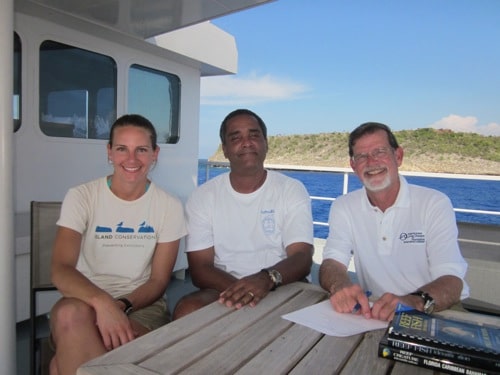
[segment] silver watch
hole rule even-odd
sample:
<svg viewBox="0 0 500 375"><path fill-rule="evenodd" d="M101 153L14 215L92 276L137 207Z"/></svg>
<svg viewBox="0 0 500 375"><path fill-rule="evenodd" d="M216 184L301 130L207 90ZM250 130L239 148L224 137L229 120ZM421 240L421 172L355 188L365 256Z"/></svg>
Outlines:
<svg viewBox="0 0 500 375"><path fill-rule="evenodd" d="M282 284L282 276L280 272L275 269L263 269L260 271L264 272L268 273L268 274L272 281L274 285L273 286L270 290L273 291Z"/></svg>
<svg viewBox="0 0 500 375"><path fill-rule="evenodd" d="M434 311L435 305L435 301L428 293L419 290L410 294L411 295L413 295L418 296L422 298L424 303L424 313L426 314L430 314Z"/></svg>

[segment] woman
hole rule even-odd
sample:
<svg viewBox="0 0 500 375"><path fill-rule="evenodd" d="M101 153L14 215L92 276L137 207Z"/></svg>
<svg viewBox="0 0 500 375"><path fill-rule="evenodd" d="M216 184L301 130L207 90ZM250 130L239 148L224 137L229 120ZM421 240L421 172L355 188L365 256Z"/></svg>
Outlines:
<svg viewBox="0 0 500 375"><path fill-rule="evenodd" d="M156 163L159 152L156 131L148 120L138 115L124 115L113 124L107 149L108 158L114 169L113 174L70 189L63 201L54 248L52 262L52 280L63 296L51 310L51 336L57 352L50 364L51 374L75 374L78 367L85 362L134 339L168 322L169 314L163 295L170 279L178 251L180 240L186 233L183 209L180 201L162 190L148 179L148 171Z"/></svg>

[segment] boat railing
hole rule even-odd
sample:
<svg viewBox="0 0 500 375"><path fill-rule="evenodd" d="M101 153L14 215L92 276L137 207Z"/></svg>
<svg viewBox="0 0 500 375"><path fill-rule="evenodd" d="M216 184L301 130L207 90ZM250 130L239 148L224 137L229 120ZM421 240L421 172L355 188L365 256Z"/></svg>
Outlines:
<svg viewBox="0 0 500 375"><path fill-rule="evenodd" d="M343 183L342 194L346 194L349 190L349 176L354 174L351 168L329 167L307 166L295 165L265 164L266 169L293 171L304 171L325 172L343 174ZM434 178L461 179L488 181L496 181L500 182L500 175L479 175L461 174L441 173L419 172L414 172L400 171L400 174L404 176L429 177ZM454 212L482 215L500 216L500 210L483 210L454 207ZM210 178L210 167L221 168L229 168L229 162L207 161L206 180ZM314 196L310 196L311 200L326 201L335 201L336 197ZM318 221L313 221L314 225L323 226L328 226L328 222Z"/></svg>

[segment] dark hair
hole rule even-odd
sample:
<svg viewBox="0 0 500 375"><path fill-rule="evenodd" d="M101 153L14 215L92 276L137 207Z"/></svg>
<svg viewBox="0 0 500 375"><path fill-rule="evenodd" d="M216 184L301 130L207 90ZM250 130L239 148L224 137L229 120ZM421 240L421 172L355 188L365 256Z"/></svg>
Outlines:
<svg viewBox="0 0 500 375"><path fill-rule="evenodd" d="M225 138L227 127L227 122L231 119L237 116L242 115L248 115L253 117L257 120L263 134L265 140L267 141L267 128L263 120L256 114L250 110L246 109L237 109L228 114L224 119L221 124L219 133L222 144L225 144Z"/></svg>
<svg viewBox="0 0 500 375"><path fill-rule="evenodd" d="M142 116L137 114L127 114L118 118L113 124L110 131L110 134L108 143L111 148L112 144L114 131L117 127L132 126L138 127L147 130L150 134L151 141L153 150L156 150L157 146L157 135L156 130L153 125L149 120Z"/></svg>
<svg viewBox="0 0 500 375"><path fill-rule="evenodd" d="M390 128L386 125L381 123L373 122L368 122L360 125L350 133L349 138L349 156L352 157L354 153L353 149L355 144L357 140L366 134L372 134L377 131L381 130L386 132L390 146L394 149L398 149L399 145L395 137Z"/></svg>

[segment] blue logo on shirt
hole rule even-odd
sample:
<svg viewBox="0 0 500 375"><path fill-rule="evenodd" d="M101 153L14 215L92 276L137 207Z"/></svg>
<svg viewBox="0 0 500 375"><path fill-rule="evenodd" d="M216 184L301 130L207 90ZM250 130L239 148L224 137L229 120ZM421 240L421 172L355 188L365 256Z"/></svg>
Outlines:
<svg viewBox="0 0 500 375"><path fill-rule="evenodd" d="M95 232L104 233L102 232L107 233L113 232L112 231L112 229L108 227L100 226L96 226L96 228Z"/></svg>
<svg viewBox="0 0 500 375"><path fill-rule="evenodd" d="M151 226L147 225L145 221L139 225L139 227L138 232L143 233L152 233L154 232L154 228Z"/></svg>
<svg viewBox="0 0 500 375"><path fill-rule="evenodd" d="M402 242L406 244L417 243L425 243L425 236L423 232L411 232L405 233L407 232L402 232L399 237L399 238Z"/></svg>
<svg viewBox="0 0 500 375"><path fill-rule="evenodd" d="M134 233L137 231L132 227L124 226L123 220L122 222L117 223L115 232L118 233ZM146 221L143 221L142 223L138 225L137 232L142 233L153 233L155 232L154 227L148 225ZM112 233L113 231L111 227L97 225L95 229L96 234L97 233Z"/></svg>
<svg viewBox="0 0 500 375"><path fill-rule="evenodd" d="M275 233L275 224L276 226L274 215L274 210L261 210L261 215L262 219L261 220L262 228L265 234L267 235L271 235Z"/></svg>
<svg viewBox="0 0 500 375"><path fill-rule="evenodd" d="M121 222L117 224L116 232L121 233L133 233L134 231L134 229L129 227L125 227L123 226L123 222Z"/></svg>

